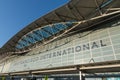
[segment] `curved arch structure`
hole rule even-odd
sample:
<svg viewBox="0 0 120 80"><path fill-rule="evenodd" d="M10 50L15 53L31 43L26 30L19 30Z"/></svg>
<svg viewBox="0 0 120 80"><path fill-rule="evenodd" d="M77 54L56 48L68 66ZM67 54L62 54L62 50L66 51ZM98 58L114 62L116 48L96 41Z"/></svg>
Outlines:
<svg viewBox="0 0 120 80"><path fill-rule="evenodd" d="M17 49L21 49L36 43L38 42L42 42L46 39L52 37L54 37L59 33L67 29L72 27L75 23L71 22L65 22L67 23L63 22L65 23L57 23L44 26L36 29L28 33L21 38L18 42L16 46Z"/></svg>
<svg viewBox="0 0 120 80"><path fill-rule="evenodd" d="M37 45L45 44L58 38L59 37L63 36L66 34L79 30L79 31L87 28L97 24L100 22L101 22L106 19L108 19L108 17L112 17L119 14L120 12L120 8L119 10L120 5L119 0L71 0L70 2L63 6L53 11L38 19L32 23L27 26L10 39L0 50L1 55L3 53L23 53L30 50Z"/></svg>
<svg viewBox="0 0 120 80"><path fill-rule="evenodd" d="M36 74L67 73L74 74L79 72L82 76L81 72L82 70L82 73L101 73L99 74L106 72L120 72L120 42L119 44L120 38L120 0L71 0L70 2L63 6L49 13L33 22L27 26L10 39L1 49L0 47L0 75L24 75L24 74L29 76L32 74Z"/></svg>

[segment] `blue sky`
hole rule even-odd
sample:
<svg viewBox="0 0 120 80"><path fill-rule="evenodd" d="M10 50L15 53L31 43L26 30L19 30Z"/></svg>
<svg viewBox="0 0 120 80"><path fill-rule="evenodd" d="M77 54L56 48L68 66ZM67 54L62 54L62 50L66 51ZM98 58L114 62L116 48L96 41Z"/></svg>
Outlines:
<svg viewBox="0 0 120 80"><path fill-rule="evenodd" d="M42 16L59 7L67 3L70 0L0 0L0 47L1 47L13 36L18 32L29 24L37 19Z"/></svg>

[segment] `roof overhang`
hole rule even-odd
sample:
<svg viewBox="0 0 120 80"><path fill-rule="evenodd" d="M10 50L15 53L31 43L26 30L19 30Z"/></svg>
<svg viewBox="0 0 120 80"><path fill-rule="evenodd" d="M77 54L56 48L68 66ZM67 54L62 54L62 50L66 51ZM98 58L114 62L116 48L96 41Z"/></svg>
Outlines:
<svg viewBox="0 0 120 80"><path fill-rule="evenodd" d="M46 25L57 23L71 21L69 20L74 20L78 22L84 22L81 24L79 24L79 30L82 30L87 28L91 26L99 24L100 21L102 24L103 20L104 20L119 14L120 12L120 5L119 0L71 0L70 2L63 6L49 13L33 22L27 26L19 32L8 41L2 48L0 53L10 52L10 51L14 52L16 51L15 47L17 43L23 36L32 31L38 28L43 27ZM77 29L72 29L69 31L73 31ZM112 13L114 13L114 14L110 14ZM118 12L116 13L113 12ZM108 15L109 14L111 15ZM94 20L91 20L92 19Z"/></svg>

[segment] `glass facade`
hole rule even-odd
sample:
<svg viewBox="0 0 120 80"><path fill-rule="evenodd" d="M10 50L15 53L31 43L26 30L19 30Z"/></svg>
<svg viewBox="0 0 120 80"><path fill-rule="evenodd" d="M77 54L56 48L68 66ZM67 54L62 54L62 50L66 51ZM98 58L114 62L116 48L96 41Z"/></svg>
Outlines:
<svg viewBox="0 0 120 80"><path fill-rule="evenodd" d="M40 47L33 50L26 55L21 57L19 57L19 56L12 60L11 59L11 64L7 64L5 65L10 66L10 68L8 72L15 71L22 71L27 70L40 69L47 68L64 66L80 64L85 64L99 62L109 61L116 60L120 60L120 42L119 44L120 38L120 21L115 21L110 23L102 25L96 27L76 34L59 40L52 42L44 46L40 46ZM4 70L3 71L4 73Z"/></svg>
<svg viewBox="0 0 120 80"><path fill-rule="evenodd" d="M99 25L101 26L96 26L95 28L91 28L85 31L82 31L74 35L52 42L44 46L39 46L39 47L34 49L30 52L24 56L20 57L21 56L16 57L10 61L6 62L6 63L2 72L8 72L21 71L28 70L41 69L57 67L72 65L82 64L91 63L102 62L107 61L120 60L120 42L119 44L120 38L120 21L118 20L119 21L114 21L110 23Z"/></svg>
<svg viewBox="0 0 120 80"><path fill-rule="evenodd" d="M25 47L27 47L37 42L41 41L54 35L60 32L61 31L62 31L73 26L74 23L71 23L74 21L68 21L70 22L62 23L57 23L44 26L41 28L41 27L28 33L21 38L18 42L16 46L16 49L21 49Z"/></svg>

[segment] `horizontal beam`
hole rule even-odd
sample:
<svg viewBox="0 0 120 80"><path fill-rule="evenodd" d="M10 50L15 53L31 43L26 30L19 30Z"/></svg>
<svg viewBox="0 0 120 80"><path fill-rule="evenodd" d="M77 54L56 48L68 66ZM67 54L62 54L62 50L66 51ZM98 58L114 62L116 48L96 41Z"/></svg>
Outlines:
<svg viewBox="0 0 120 80"><path fill-rule="evenodd" d="M113 65L105 65L97 66L93 66L83 67L85 66L78 68L81 70L85 70L96 69L100 69L111 68L115 68L120 67L120 64L115 64Z"/></svg>
<svg viewBox="0 0 120 80"><path fill-rule="evenodd" d="M61 71L59 72L66 71L73 71L77 70L76 66L75 68L72 68L60 69L48 70L35 71L31 72L34 74L35 73L44 73L53 72L57 72Z"/></svg>
<svg viewBox="0 0 120 80"><path fill-rule="evenodd" d="M10 73L10 75L19 75L30 74L30 72L22 72L18 73Z"/></svg>

